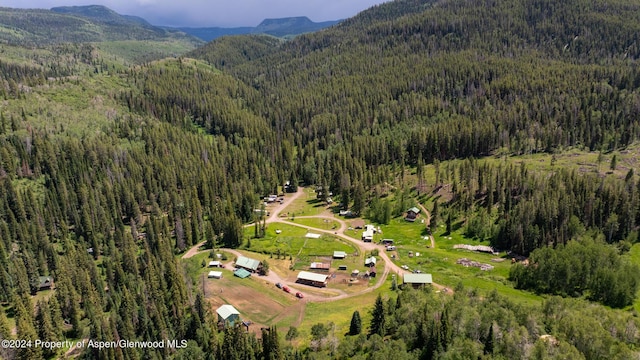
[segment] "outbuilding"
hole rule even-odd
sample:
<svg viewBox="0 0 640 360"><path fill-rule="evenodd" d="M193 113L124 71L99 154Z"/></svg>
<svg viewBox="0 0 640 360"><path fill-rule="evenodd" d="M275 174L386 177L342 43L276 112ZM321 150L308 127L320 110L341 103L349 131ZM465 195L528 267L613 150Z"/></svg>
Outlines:
<svg viewBox="0 0 640 360"><path fill-rule="evenodd" d="M330 269L330 264L328 263L316 262L312 262L310 266L310 270L329 271Z"/></svg>
<svg viewBox="0 0 640 360"><path fill-rule="evenodd" d="M420 212L420 209L416 207L411 207L413 208L408 209L406 214L405 219L407 221L414 222Z"/></svg>
<svg viewBox="0 0 640 360"><path fill-rule="evenodd" d="M373 256L370 257L365 259L365 266L371 267L375 266L377 261L375 257Z"/></svg>
<svg viewBox="0 0 640 360"><path fill-rule="evenodd" d="M251 274L250 272L242 268L238 268L234 273L234 276L241 277L239 278L243 279L248 277L252 275Z"/></svg>
<svg viewBox="0 0 640 360"><path fill-rule="evenodd" d="M221 271L209 271L208 276L208 278L221 279L222 277L223 276Z"/></svg>
<svg viewBox="0 0 640 360"><path fill-rule="evenodd" d="M410 273L412 274L404 274L403 280L403 284L407 284L412 286L414 288L420 288L426 285L432 285L432 274Z"/></svg>
<svg viewBox="0 0 640 360"><path fill-rule="evenodd" d="M226 304L219 307L216 311L218 317L218 321L224 323L224 324L229 323L227 324L233 325L240 320L240 315L239 311L229 304Z"/></svg>
<svg viewBox="0 0 640 360"><path fill-rule="evenodd" d="M242 256L239 256L236 261L235 263L236 267L245 269L246 270L252 272L256 272L260 269L262 265L260 261L258 260Z"/></svg>
<svg viewBox="0 0 640 360"><path fill-rule="evenodd" d="M300 271L295 282L299 283L313 286L318 287L327 287L328 275L324 274L320 274L306 271Z"/></svg>
<svg viewBox="0 0 640 360"><path fill-rule="evenodd" d="M346 252L344 251L334 251L333 254L333 258L336 259L342 259L346 258Z"/></svg>

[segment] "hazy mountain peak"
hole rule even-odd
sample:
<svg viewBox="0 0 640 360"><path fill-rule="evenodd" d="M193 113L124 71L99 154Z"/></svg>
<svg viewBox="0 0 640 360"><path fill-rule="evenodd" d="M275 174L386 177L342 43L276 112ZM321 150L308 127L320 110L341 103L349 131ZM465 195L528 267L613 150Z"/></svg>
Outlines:
<svg viewBox="0 0 640 360"><path fill-rule="evenodd" d="M308 17L304 16L297 17L275 18L268 18L263 20L257 27L272 26L279 26L295 24L298 25L310 24L314 24Z"/></svg>

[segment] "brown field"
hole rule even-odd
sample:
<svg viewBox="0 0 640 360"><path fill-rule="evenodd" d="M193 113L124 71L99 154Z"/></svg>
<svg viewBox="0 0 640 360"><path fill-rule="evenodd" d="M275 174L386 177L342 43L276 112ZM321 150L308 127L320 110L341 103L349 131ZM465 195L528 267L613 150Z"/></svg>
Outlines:
<svg viewBox="0 0 640 360"><path fill-rule="evenodd" d="M302 320L306 302L298 299L292 294L288 294L256 276L245 279L240 279L229 273L225 273L223 279L205 279L205 296L211 306L211 311L215 313L216 309L223 304L232 304L241 314L241 319L252 321L249 330L260 336L260 328L276 325L284 332L290 326L298 326Z"/></svg>

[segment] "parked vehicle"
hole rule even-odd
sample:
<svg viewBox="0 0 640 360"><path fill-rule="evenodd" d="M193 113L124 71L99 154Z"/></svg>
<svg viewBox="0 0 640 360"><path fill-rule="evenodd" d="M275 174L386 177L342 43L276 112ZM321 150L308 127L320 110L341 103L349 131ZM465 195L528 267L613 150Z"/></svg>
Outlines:
<svg viewBox="0 0 640 360"><path fill-rule="evenodd" d="M282 288L285 292L290 293L291 291L289 287L285 286L282 287Z"/></svg>
<svg viewBox="0 0 640 360"><path fill-rule="evenodd" d="M278 283L275 284L276 287L280 289L282 288L282 284L278 282Z"/></svg>
<svg viewBox="0 0 640 360"><path fill-rule="evenodd" d="M304 298L304 295L300 292L298 292L295 294L297 298Z"/></svg>

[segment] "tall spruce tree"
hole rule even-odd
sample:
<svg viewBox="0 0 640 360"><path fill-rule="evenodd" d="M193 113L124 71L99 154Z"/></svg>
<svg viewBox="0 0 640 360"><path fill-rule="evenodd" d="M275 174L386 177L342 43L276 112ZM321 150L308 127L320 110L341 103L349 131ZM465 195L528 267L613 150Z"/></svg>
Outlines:
<svg viewBox="0 0 640 360"><path fill-rule="evenodd" d="M384 303L382 299L381 295L378 295L375 302L374 307L372 311L372 317L370 325L369 335L377 334L384 337L385 333L386 319L386 313L384 307Z"/></svg>
<svg viewBox="0 0 640 360"><path fill-rule="evenodd" d="M362 324L360 315L358 311L356 309L353 314L351 320L350 326L349 335L358 335L361 333L362 329Z"/></svg>

